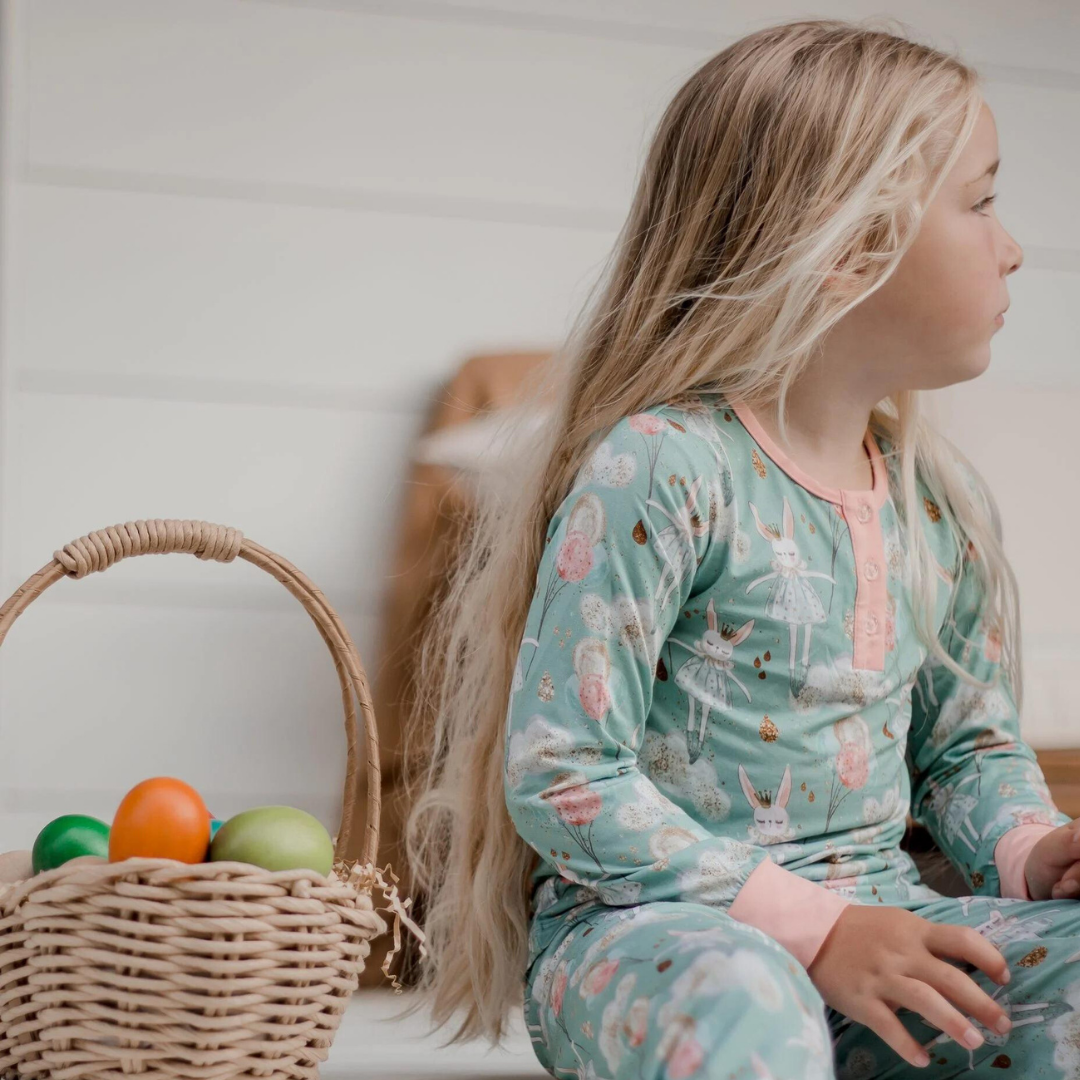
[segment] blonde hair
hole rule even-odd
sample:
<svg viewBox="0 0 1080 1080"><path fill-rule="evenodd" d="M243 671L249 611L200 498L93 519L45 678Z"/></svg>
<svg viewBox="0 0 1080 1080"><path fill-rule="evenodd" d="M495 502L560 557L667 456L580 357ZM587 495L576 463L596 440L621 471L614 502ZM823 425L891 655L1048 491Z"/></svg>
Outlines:
<svg viewBox="0 0 1080 1080"><path fill-rule="evenodd" d="M428 951L409 1013L425 1003L439 1028L464 1009L460 1025L447 1044L481 1035L501 1043L509 1011L520 1004L528 949L529 877L538 857L515 830L504 801L505 724L512 677L548 524L592 448L618 419L690 393L717 391L776 404L781 426L786 395L827 329L888 279L917 233L923 211L969 138L982 103L977 74L955 57L887 32L842 21L813 19L766 27L736 41L696 69L670 102L652 140L625 223L602 276L562 346L530 387L534 403L553 399L551 422L516 451L512 486L478 504L457 565L422 645L406 753L408 867L423 904ZM922 415L919 391L903 391L873 408L870 429L886 438L900 490L893 492L912 563L913 608L920 635L943 665L971 680L937 640L935 562L921 524L916 474L925 480L962 553L971 539L990 602L1011 601L1002 645L1020 695L1018 604L993 499L973 467Z"/></svg>

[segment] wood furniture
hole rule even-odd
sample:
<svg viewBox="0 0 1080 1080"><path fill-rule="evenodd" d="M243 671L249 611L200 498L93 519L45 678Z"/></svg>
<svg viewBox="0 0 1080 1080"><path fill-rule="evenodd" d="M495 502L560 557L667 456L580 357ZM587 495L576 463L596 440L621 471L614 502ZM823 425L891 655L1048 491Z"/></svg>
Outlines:
<svg viewBox="0 0 1080 1080"><path fill-rule="evenodd" d="M1056 748L1054 749L1036 749L1036 756L1049 786L1054 802L1061 811L1071 817L1080 817L1080 748Z"/></svg>

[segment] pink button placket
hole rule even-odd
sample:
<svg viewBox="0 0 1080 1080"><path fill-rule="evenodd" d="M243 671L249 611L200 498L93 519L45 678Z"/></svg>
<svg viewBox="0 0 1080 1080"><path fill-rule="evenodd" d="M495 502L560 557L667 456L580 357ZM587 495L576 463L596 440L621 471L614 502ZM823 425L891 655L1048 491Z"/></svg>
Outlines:
<svg viewBox="0 0 1080 1080"><path fill-rule="evenodd" d="M792 479L812 493L828 501L838 508L848 525L857 576L853 634L853 668L884 671L888 596L883 530L880 521L880 510L888 495L888 476L881 450L868 427L863 443L872 465L873 485L871 489L840 489L820 483L793 460L768 434L743 399L728 395L728 401L740 420L769 458Z"/></svg>
<svg viewBox="0 0 1080 1080"><path fill-rule="evenodd" d="M854 552L857 575L857 586L854 613L854 637L853 668L884 670L887 608L887 578L878 571L885 561L883 533L877 511L867 493L841 490L840 506L848 524ZM875 487L879 467L875 462Z"/></svg>

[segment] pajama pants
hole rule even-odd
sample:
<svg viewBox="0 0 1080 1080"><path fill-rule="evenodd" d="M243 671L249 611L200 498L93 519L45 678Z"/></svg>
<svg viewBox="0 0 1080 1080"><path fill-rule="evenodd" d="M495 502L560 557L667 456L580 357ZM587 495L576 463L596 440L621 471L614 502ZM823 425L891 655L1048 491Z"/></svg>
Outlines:
<svg viewBox="0 0 1080 1080"><path fill-rule="evenodd" d="M873 1031L826 1005L801 964L781 945L761 930L732 918L725 910L687 902L654 902L631 907L588 905L537 957L525 975L525 1020L538 1061L553 1077L610 1080L889 1080L904 1077L1051 1080L1080 1077L1080 902L939 896L897 903L930 921L973 926L1000 950L1009 964L1011 980L1003 987L969 963L949 957L1010 1015L1014 1026L1004 1036L973 1022L986 1041L971 1051L911 1010L900 1008L896 1016L932 1057L929 1067L911 1065Z"/></svg>

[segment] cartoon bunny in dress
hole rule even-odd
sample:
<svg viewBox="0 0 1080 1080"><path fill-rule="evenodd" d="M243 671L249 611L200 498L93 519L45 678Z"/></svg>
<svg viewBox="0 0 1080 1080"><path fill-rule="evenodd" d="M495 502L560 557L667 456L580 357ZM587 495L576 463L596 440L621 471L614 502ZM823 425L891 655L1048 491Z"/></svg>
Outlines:
<svg viewBox="0 0 1080 1080"><path fill-rule="evenodd" d="M658 532L654 541L654 547L664 560L665 565L661 573L654 600L659 601L658 610L662 610L667 604L679 583L696 564L697 560L694 538L706 535L710 528L710 517L708 512L701 516L697 504L697 495L703 480L699 475L691 484L685 503L676 516L672 516L665 507L650 497L646 504L658 510L672 523Z"/></svg>
<svg viewBox="0 0 1080 1080"><path fill-rule="evenodd" d="M827 573L807 570L807 561L802 558L794 537L793 515L787 496L783 498L783 536L775 525L762 523L754 502L749 503L760 535L771 543L775 557L771 562L773 572L757 578L746 587L747 593L763 582L776 579L770 589L765 611L768 616L788 622L790 632L789 651L789 679L795 684L795 663L799 626L806 626L802 662L802 672L808 668L812 625L826 621L826 614L823 605L814 588L804 579L812 577L819 577L835 583L835 579Z"/></svg>
<svg viewBox="0 0 1080 1080"><path fill-rule="evenodd" d="M977 850L972 841L980 839L978 833L970 819L970 813L978 804L978 798L973 794L960 792L960 788L963 784L977 781L979 776L968 776L954 784L948 783L940 784L930 777L927 781L930 791L930 811L940 818L943 829L950 840L961 839L973 853Z"/></svg>
<svg viewBox="0 0 1080 1080"><path fill-rule="evenodd" d="M786 765L775 800L770 791L756 792L745 769L740 762L738 770L741 787L754 812L754 824L747 827L751 843L762 845L771 845L790 840L795 834L789 823L789 815L786 808L791 792L791 776L790 765Z"/></svg>
<svg viewBox="0 0 1080 1080"><path fill-rule="evenodd" d="M736 631L727 625L718 631L714 600L710 599L706 609L708 628L692 647L672 637L671 642L679 645L695 654L676 673L675 684L687 692L689 698L687 732L687 745L690 765L696 762L704 747L707 722L712 708L722 712L730 707L732 703L728 680L735 681L750 703L751 696L745 685L733 674L734 665L732 658L734 648L747 638L753 628L755 619L749 620ZM701 705L700 727L695 735L695 701Z"/></svg>

